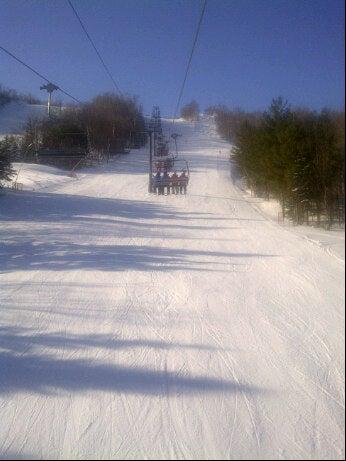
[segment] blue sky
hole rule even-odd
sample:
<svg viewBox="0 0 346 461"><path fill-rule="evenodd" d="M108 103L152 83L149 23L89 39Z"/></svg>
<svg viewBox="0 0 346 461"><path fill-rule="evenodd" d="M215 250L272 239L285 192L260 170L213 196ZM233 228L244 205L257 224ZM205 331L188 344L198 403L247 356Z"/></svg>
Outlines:
<svg viewBox="0 0 346 461"><path fill-rule="evenodd" d="M196 99L202 107L218 103L250 109L265 109L273 98L282 94L292 104L319 109L326 106L334 108L344 107L344 2L340 0L209 0L205 17L183 97L183 103ZM147 114L153 105L159 105L163 114L171 114L174 110L201 7L201 0L72 0L122 91L138 97ZM0 0L0 44L18 56L79 99L86 100L99 93L113 90L112 84L99 62L66 0ZM39 88L41 80L0 51L0 84L42 96Z"/></svg>

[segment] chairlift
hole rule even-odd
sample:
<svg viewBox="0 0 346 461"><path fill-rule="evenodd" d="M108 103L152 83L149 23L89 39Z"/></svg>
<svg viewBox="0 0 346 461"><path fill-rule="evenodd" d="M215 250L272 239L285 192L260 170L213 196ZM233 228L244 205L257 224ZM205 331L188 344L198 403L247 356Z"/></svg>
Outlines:
<svg viewBox="0 0 346 461"><path fill-rule="evenodd" d="M162 139L159 139L156 144L156 148L154 154L155 157L164 157L168 156L169 152L169 142Z"/></svg>
<svg viewBox="0 0 346 461"><path fill-rule="evenodd" d="M173 168L174 164L174 159L171 157L165 157L167 158L162 158L154 160L153 163L153 171L157 172L158 171L162 172L171 170Z"/></svg>
<svg viewBox="0 0 346 461"><path fill-rule="evenodd" d="M151 179L152 183L152 191L158 195L182 194L186 195L187 187L189 182L190 176L189 163L184 159L179 159L174 162L174 170L164 170L163 173L158 169L155 174L153 174Z"/></svg>
<svg viewBox="0 0 346 461"><path fill-rule="evenodd" d="M176 133L172 133L171 135L171 139L172 137L174 141L176 154L175 154L174 158L177 158L178 156L178 155L177 138L182 136L181 135L181 134Z"/></svg>
<svg viewBox="0 0 346 461"><path fill-rule="evenodd" d="M126 154L130 153L131 149L131 143L129 142L127 142L126 145L125 145L123 150L124 154Z"/></svg>
<svg viewBox="0 0 346 461"><path fill-rule="evenodd" d="M157 172L158 171L162 172L166 171L171 170L174 164L174 156L170 153L169 146L169 141L164 139L161 135L156 141L156 147L154 151L153 160L153 167L154 167L153 171Z"/></svg>

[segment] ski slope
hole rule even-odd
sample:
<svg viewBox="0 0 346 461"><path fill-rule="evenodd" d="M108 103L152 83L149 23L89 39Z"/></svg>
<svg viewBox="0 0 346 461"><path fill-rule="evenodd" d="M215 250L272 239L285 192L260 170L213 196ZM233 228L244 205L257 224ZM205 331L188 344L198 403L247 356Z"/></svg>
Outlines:
<svg viewBox="0 0 346 461"><path fill-rule="evenodd" d="M24 190L28 190L32 191L39 190L52 186L54 187L62 183L73 180L70 171L61 169L55 167L39 164L34 164L17 162L13 162L12 167L14 174L10 181L2 181L8 187L10 187L12 183L20 184L20 188Z"/></svg>
<svg viewBox="0 0 346 461"><path fill-rule="evenodd" d="M179 140L182 156L190 161L191 181L187 196L152 196L147 193L147 151L135 151L98 168L83 171L79 176L32 191L10 192L0 198L1 237L0 258L0 302L1 306L0 355L0 458L95 459L338 459L344 458L344 262L341 258L298 233L269 220L253 206L252 200L237 189L230 180L229 145L218 138L211 123L204 119L196 125L178 122L174 129L184 135Z"/></svg>

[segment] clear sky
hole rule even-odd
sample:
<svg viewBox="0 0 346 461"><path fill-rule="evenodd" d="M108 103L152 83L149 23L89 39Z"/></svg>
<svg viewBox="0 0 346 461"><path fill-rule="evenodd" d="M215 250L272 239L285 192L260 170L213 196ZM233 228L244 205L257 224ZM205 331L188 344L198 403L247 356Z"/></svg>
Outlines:
<svg viewBox="0 0 346 461"><path fill-rule="evenodd" d="M340 0L209 0L205 16L183 98L183 103L196 99L204 109L209 104L221 103L248 109L265 109L273 98L282 94L292 104L319 109L325 106L336 108L344 107L344 2ZM72 0L122 91L138 97L147 114L153 105L160 105L162 114L173 114L201 7L201 0ZM112 83L105 73L66 0L0 0L0 44L12 52L77 98L85 101L98 93L113 90ZM41 80L0 50L0 84L43 97L39 89Z"/></svg>

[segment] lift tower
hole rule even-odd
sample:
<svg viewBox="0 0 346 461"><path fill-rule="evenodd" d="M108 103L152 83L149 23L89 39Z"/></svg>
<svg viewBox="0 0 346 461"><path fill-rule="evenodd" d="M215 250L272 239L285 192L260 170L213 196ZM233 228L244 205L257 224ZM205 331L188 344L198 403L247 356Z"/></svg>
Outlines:
<svg viewBox="0 0 346 461"><path fill-rule="evenodd" d="M45 85L43 85L39 88L42 90L46 90L48 93L48 100L47 105L48 115L50 118L51 112L51 96L52 92L59 89L59 87L50 82Z"/></svg>

